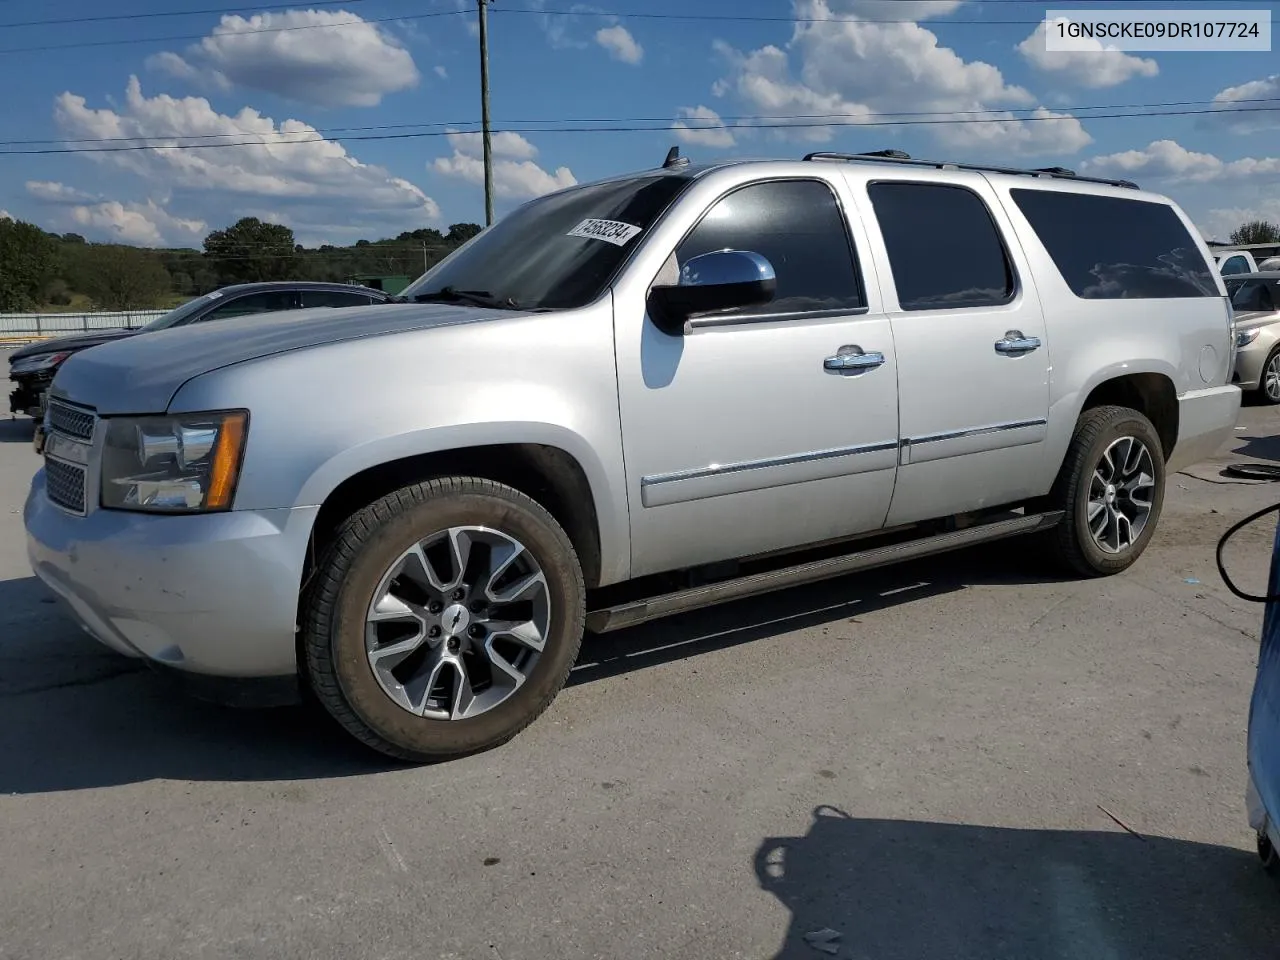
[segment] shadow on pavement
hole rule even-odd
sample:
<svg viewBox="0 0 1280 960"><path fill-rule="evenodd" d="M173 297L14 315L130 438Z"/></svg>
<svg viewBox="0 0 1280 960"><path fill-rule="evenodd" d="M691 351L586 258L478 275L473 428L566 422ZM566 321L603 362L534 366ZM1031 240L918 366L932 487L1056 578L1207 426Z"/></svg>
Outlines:
<svg viewBox="0 0 1280 960"><path fill-rule="evenodd" d="M33 440L35 421L26 417L21 418L0 420L0 443L20 443L31 444Z"/></svg>
<svg viewBox="0 0 1280 960"><path fill-rule="evenodd" d="M36 577L0 582L0 794L84 789L160 778L196 780L279 780L360 775L396 767L354 741L318 706L255 711L233 710L193 700L135 660L115 654L84 634ZM996 545L745 600L585 641L569 684L581 684L814 625L839 622L887 606L958 591L971 584L1031 582L1053 579L1030 571L1024 555L1008 543Z"/></svg>
<svg viewBox="0 0 1280 960"><path fill-rule="evenodd" d="M1242 436L1237 439L1245 441L1242 445L1232 451L1233 458L1242 459L1261 459L1280 462L1280 436Z"/></svg>
<svg viewBox="0 0 1280 960"><path fill-rule="evenodd" d="M765 839L756 855L757 881L791 911L789 930L776 958L814 958L826 955L863 960L1199 960L1250 960L1276 956L1280 946L1280 887L1264 873L1256 855L1224 847L1153 837L1137 838L1124 832L1025 830L912 821L856 819L832 807L819 807L805 837ZM822 939L837 951L820 951L804 938L827 929L841 935Z"/></svg>

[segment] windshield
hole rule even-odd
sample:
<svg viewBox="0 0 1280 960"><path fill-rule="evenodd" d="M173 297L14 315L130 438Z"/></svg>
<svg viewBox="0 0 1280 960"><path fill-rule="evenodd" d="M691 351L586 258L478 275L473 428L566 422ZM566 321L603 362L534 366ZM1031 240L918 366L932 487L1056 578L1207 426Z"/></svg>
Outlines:
<svg viewBox="0 0 1280 960"><path fill-rule="evenodd" d="M140 332L149 332L169 328L183 321L196 312L210 301L217 298L212 294L207 295L193 299L156 318L140 328Z"/></svg>
<svg viewBox="0 0 1280 960"><path fill-rule="evenodd" d="M1253 279L1239 283L1231 295L1232 307L1235 312L1270 312L1276 310L1276 305L1280 300L1280 280Z"/></svg>
<svg viewBox="0 0 1280 960"><path fill-rule="evenodd" d="M570 309L590 303L601 294L625 258L676 197L693 181L688 175L659 174L573 188L526 203L484 231L406 288L401 295L406 300L436 299L478 303L486 301L515 309Z"/></svg>

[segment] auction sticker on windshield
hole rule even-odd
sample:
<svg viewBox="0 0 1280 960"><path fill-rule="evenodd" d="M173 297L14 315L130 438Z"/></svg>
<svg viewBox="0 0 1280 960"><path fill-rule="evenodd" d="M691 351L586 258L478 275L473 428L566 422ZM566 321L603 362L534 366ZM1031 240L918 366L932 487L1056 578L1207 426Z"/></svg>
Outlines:
<svg viewBox="0 0 1280 960"><path fill-rule="evenodd" d="M641 228L627 223L600 219L586 219L579 224L569 232L567 236L598 239L620 246L624 245L637 234L641 232Z"/></svg>

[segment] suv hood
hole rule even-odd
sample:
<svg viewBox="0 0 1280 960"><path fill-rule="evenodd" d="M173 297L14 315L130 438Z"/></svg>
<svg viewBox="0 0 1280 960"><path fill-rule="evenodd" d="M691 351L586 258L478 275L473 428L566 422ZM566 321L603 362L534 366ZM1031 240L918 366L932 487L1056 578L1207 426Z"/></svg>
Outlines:
<svg viewBox="0 0 1280 960"><path fill-rule="evenodd" d="M12 352L9 357L10 362L39 355L68 351L81 350L104 343L132 336L138 333L140 329L112 328L79 333L55 338L36 341Z"/></svg>
<svg viewBox="0 0 1280 960"><path fill-rule="evenodd" d="M234 364L301 349L355 339L520 315L515 311L446 304L379 304L363 307L296 309L174 328L114 342L70 356L58 370L49 395L95 408L100 414L163 413L177 390L191 378Z"/></svg>

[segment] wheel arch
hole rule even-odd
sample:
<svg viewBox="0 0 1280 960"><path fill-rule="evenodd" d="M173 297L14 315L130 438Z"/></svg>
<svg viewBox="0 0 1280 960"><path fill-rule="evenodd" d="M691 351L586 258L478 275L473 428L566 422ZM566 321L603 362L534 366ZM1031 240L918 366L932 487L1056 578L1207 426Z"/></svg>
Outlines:
<svg viewBox="0 0 1280 960"><path fill-rule="evenodd" d="M1164 458L1167 462L1174 451L1179 435L1179 406L1176 385L1166 371L1149 370L1141 371L1112 372L1110 376L1104 376L1088 388L1077 412L1077 419L1087 411L1101 406L1112 405L1127 407L1141 413L1152 423L1160 440Z"/></svg>

